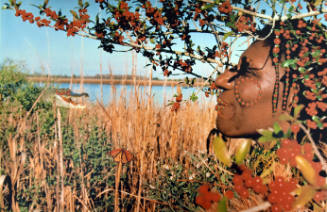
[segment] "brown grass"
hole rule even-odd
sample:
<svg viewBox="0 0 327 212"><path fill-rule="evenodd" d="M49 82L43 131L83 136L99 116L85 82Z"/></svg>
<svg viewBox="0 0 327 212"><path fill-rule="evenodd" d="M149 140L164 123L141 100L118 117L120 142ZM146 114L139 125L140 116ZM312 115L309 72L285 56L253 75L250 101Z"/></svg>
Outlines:
<svg viewBox="0 0 327 212"><path fill-rule="evenodd" d="M156 211L156 204L164 204L148 198L143 195L144 183L152 181L158 174L156 167L158 160L167 160L182 161L187 168L190 159L185 154L192 153L206 152L206 138L210 130L214 127L215 117L214 103L204 104L200 102L183 102L178 112L172 112L170 107L154 105L152 98L148 100L137 85L131 94L115 94L121 96L120 100L111 102L108 106L104 106L100 103L94 104L89 103L87 108L82 111L69 110L68 119L62 118L61 112L54 106L52 110L57 119L52 128L55 132L55 139L41 133L41 118L38 113L16 115L17 108L9 109L17 116L11 115L6 118L4 113L1 118L7 121L6 128L18 128L17 132L9 133L8 145L9 149L9 156L0 154L1 167L10 178L12 182L12 197L11 202L13 211L20 211L16 198L17 192L31 189L35 192L40 189L45 196L33 199L29 206L29 210L38 209L49 211L74 211L78 210L87 211L92 210L94 203L90 198L90 188L88 183L91 173L84 173L85 168L82 161L80 167L76 167L63 158L63 147L62 128L69 126L73 127L74 139L74 145L78 147L84 144L90 135L86 132L94 126L98 126L102 130L111 138L105 142L113 144L113 148L125 148L134 154L134 160L129 166L133 170L129 192L127 194L122 186L119 196L121 200L128 197L136 199L134 211L144 211L148 201L152 204L148 211ZM82 180L71 185L64 185L63 180L72 178L76 174ZM46 177L55 177L56 185L50 186L46 182ZM23 133L31 130L32 123L36 123L35 133L30 134ZM111 189L104 190L98 189L98 195L106 195ZM32 146L33 153L27 155L27 145ZM82 190L81 194L77 195L77 186ZM73 172L68 172L66 168L72 168ZM127 104L125 96L129 96ZM82 207L76 206L77 201ZM33 185L39 185L39 187L30 187Z"/></svg>

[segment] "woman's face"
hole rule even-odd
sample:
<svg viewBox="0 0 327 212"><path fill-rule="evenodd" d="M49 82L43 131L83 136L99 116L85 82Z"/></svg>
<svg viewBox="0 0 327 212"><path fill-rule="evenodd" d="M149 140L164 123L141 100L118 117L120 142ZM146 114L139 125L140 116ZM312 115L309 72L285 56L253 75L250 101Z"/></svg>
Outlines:
<svg viewBox="0 0 327 212"><path fill-rule="evenodd" d="M257 41L250 46L241 56L237 67L227 70L217 78L215 82L217 87L223 89L222 93L218 98L218 112L216 124L218 129L227 136L236 137L249 136L257 134L257 130L259 129L271 127L278 119L281 114L281 103L283 87L280 82L278 108L276 113L272 113L272 98L276 74L275 73L275 68L272 63L269 53L271 47L262 41ZM280 67L280 76L283 76L283 71Z"/></svg>

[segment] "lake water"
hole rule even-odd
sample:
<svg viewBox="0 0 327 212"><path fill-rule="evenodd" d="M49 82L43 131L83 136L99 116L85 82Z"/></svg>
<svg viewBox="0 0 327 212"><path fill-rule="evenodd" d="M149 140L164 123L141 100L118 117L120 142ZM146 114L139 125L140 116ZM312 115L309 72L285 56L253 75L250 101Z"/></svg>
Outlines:
<svg viewBox="0 0 327 212"><path fill-rule="evenodd" d="M168 100L173 100L173 97L176 92L176 87L166 86L152 86L151 93L150 92L150 86L139 86L137 90L134 85L114 85L104 84L102 87L103 93L103 97L101 97L101 86L98 84L83 84L83 90L89 94L89 100L92 102L96 102L98 99L101 103L101 99L103 98L103 102L105 105L112 101L115 97L117 101L122 95L128 97L131 95L135 95L135 89L141 98L146 99L152 96L155 104L165 105L168 104ZM199 98L198 101L205 103L215 101L215 97L206 98L203 91L200 90L200 88L194 88L182 87L183 98L184 100L189 99L193 92L195 92ZM59 88L71 88L75 92L81 92L80 84L72 84L72 86L68 83L62 83L53 85Z"/></svg>

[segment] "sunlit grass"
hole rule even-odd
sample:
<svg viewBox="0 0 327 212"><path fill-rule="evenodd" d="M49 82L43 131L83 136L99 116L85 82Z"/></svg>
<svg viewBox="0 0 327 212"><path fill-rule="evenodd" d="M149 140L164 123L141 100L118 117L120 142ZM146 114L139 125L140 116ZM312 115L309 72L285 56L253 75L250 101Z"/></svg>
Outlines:
<svg viewBox="0 0 327 212"><path fill-rule="evenodd" d="M1 167L1 175L9 177L13 186L6 190L4 197L11 196L15 199L8 199L14 211L38 209L46 211L61 210L73 211L80 210L104 210L111 211L114 185L114 178L117 166L109 154L110 150L118 148L124 148L133 153L134 157L133 161L123 167L119 196L120 206L124 212L131 208L138 210L149 209L156 212L156 204L169 204L160 202L145 196L148 192L147 186L154 183L163 170L158 170L159 163L181 164L185 168L193 166L189 155L197 155L206 152L206 139L209 132L214 126L215 118L214 102L205 103L184 101L177 112L173 112L169 106L163 105L155 105L152 100L136 86L129 95L121 92L119 100L114 100L109 104L104 106L100 103L88 103L86 110L78 110L60 109L49 103L36 104L31 113L19 113L23 108L19 105L2 105L1 120L1 133L2 145L0 157Z"/></svg>

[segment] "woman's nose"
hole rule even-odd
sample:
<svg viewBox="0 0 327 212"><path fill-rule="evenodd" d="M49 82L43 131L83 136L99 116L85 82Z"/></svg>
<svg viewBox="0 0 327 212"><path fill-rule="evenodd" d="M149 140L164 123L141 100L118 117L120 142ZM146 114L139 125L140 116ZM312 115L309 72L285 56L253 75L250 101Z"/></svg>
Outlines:
<svg viewBox="0 0 327 212"><path fill-rule="evenodd" d="M233 72L228 69L223 73L218 76L215 81L216 88L217 87L223 89L227 89L225 90L232 89L234 86L234 80L232 78L238 73L234 72Z"/></svg>

